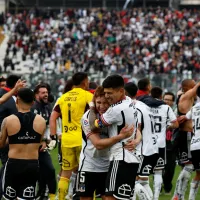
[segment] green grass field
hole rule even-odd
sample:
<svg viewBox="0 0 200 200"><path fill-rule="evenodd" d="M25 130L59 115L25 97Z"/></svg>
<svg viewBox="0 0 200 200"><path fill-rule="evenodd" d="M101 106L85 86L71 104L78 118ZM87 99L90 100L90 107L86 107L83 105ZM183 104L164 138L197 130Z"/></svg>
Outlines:
<svg viewBox="0 0 200 200"><path fill-rule="evenodd" d="M54 166L55 166L56 171L57 175L60 169L60 167L58 163L57 154L57 149L56 149L52 151L51 150L51 155ZM173 187L174 185L173 189L173 191L176 183L176 181L178 176L181 169L178 165L176 168L175 175L173 181ZM168 194L168 196L161 194L160 198L158 199L161 200L171 200L172 196L173 195L169 196ZM188 185L187 191L186 193L185 200L188 200L189 190L190 185ZM196 200L200 200L200 191L199 191L197 196L196 199ZM151 184L152 182L152 175L150 178ZM193 177L195 174L196 173L193 173Z"/></svg>

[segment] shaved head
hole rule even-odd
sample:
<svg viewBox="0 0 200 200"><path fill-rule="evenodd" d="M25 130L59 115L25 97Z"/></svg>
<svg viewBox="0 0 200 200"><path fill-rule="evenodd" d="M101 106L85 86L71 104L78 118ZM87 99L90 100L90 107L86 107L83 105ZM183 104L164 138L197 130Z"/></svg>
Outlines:
<svg viewBox="0 0 200 200"><path fill-rule="evenodd" d="M191 79L186 79L182 81L182 91L185 92L186 92L191 89L196 85L195 81Z"/></svg>

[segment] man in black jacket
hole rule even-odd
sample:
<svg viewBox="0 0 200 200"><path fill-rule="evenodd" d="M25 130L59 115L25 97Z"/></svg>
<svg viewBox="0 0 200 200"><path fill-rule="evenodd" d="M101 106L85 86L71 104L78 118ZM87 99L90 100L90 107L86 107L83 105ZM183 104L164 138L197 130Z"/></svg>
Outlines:
<svg viewBox="0 0 200 200"><path fill-rule="evenodd" d="M48 197L45 193L46 187L47 184L49 190L50 200L55 198L56 191L56 187L57 183L56 182L55 169L52 163L52 162L51 158L47 149L48 147L48 143L50 139L49 123L49 119L51 114L51 108L49 102L49 93L47 84L40 84L35 87L34 91L35 97L35 101L31 109L31 111L42 116L45 119L47 127L45 132L43 141L42 141L39 155L40 171L39 190L38 194L40 197L40 199L48 199Z"/></svg>

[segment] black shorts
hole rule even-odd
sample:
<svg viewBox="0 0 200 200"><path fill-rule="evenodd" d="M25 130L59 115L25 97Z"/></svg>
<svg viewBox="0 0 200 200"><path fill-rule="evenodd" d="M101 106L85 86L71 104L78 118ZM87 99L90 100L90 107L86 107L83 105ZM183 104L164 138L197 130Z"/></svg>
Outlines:
<svg viewBox="0 0 200 200"><path fill-rule="evenodd" d="M195 151L191 151L192 158L191 161L192 159L192 163L194 166L195 171L196 170L200 170L200 150L193 150Z"/></svg>
<svg viewBox="0 0 200 200"><path fill-rule="evenodd" d="M155 165L155 169L160 170L164 169L166 164L166 148L159 148L159 150L158 157L159 155L156 166Z"/></svg>
<svg viewBox="0 0 200 200"><path fill-rule="evenodd" d="M110 164L108 173L106 181L106 190L105 192L106 196L112 196L116 198L117 199L125 200L126 199L131 199L129 198L133 195L135 184L135 178L136 178L139 165L138 163L127 163L123 161L115 160L116 161L111 161Z"/></svg>
<svg viewBox="0 0 200 200"><path fill-rule="evenodd" d="M93 197L94 195L95 190L96 192L96 194L101 196L105 195L105 186L107 174L107 172L91 172L79 171L77 176L76 183L76 193L81 197Z"/></svg>
<svg viewBox="0 0 200 200"><path fill-rule="evenodd" d="M148 177L152 174L153 174L155 166L157 165L157 163L159 155L158 154L154 154L149 156L144 156L141 165L138 175L140 177Z"/></svg>
<svg viewBox="0 0 200 200"><path fill-rule="evenodd" d="M3 175L2 181L3 195L5 199L13 200L17 198L26 199L34 199L35 197L35 191L36 183L38 179L39 165L38 160L29 160L15 159L11 159L9 158L6 164Z"/></svg>
<svg viewBox="0 0 200 200"><path fill-rule="evenodd" d="M179 136L178 143L178 152L179 160L180 164L184 164L190 162L191 160L191 155L190 146L191 142L192 134L191 132L181 131L179 129L180 138Z"/></svg>
<svg viewBox="0 0 200 200"><path fill-rule="evenodd" d="M62 165L62 157L61 144L61 140L58 140L58 159L59 165L63 166Z"/></svg>

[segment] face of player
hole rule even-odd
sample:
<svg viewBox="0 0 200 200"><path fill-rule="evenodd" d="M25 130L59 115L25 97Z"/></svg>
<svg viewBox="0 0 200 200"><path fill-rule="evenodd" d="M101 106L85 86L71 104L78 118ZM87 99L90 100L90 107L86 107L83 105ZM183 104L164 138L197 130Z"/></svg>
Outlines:
<svg viewBox="0 0 200 200"><path fill-rule="evenodd" d="M109 107L110 106L108 102L104 96L100 96L96 98L95 101L96 110L100 113L98 114L102 114L101 115L106 112L106 111Z"/></svg>
<svg viewBox="0 0 200 200"><path fill-rule="evenodd" d="M40 102L48 103L48 90L45 88L40 88L38 94L36 94L36 100Z"/></svg>
<svg viewBox="0 0 200 200"><path fill-rule="evenodd" d="M6 81L2 81L1 83L0 81L0 88L7 86L6 85Z"/></svg>
<svg viewBox="0 0 200 200"><path fill-rule="evenodd" d="M104 90L105 96L110 105L113 104L117 103L118 102L123 99L123 98L125 94L124 89L122 88L112 89L114 88L104 88Z"/></svg>
<svg viewBox="0 0 200 200"><path fill-rule="evenodd" d="M163 99L165 103L171 107L172 107L174 102L173 101L173 96L169 95L165 95Z"/></svg>

